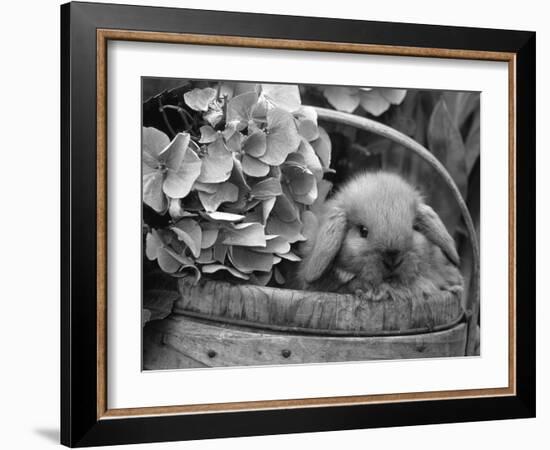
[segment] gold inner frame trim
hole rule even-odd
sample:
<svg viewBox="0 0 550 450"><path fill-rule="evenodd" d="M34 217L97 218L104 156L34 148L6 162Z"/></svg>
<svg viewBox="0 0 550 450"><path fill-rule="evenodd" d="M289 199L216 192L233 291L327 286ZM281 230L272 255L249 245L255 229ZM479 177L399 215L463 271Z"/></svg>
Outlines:
<svg viewBox="0 0 550 450"><path fill-rule="evenodd" d="M97 29L97 220L97 418L106 420L125 417L207 413L340 406L364 404L506 396L516 395L516 225L516 155L515 140L516 118L516 53L453 49L396 46L318 41L307 41L229 36L168 33L107 29ZM424 57L497 61L508 62L509 84L509 239L509 352L508 386L500 388L436 391L391 394L255 401L190 405L158 406L131 408L109 409L107 402L107 217L107 45L109 40L240 47L292 50L373 54L396 56Z"/></svg>

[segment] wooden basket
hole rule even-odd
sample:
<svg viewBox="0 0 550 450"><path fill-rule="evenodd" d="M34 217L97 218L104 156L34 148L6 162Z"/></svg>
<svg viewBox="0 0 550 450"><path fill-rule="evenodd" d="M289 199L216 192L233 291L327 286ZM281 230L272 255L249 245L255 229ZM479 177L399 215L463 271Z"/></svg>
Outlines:
<svg viewBox="0 0 550 450"><path fill-rule="evenodd" d="M298 291L250 285L234 285L224 282L203 279L198 285L185 278L178 280L180 298L176 301L171 315L163 320L149 322L144 329L144 369L166 369L221 366L309 363L474 355L478 353L478 339L477 318L479 313L479 250L475 231L470 215L458 188L442 164L426 149L414 140L390 127L360 116L316 107L319 119L337 122L378 134L394 141L425 159L448 184L462 214L472 248L473 264L471 281L464 299L460 292L443 291L430 298L399 300L372 300L345 294Z"/></svg>

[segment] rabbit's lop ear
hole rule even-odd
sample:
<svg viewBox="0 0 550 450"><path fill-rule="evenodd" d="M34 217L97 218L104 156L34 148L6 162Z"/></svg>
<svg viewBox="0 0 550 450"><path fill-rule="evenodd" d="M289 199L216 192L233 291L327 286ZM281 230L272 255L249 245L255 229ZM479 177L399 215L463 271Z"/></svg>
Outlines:
<svg viewBox="0 0 550 450"><path fill-rule="evenodd" d="M452 263L457 266L459 265L459 257L455 246L454 239L451 237L442 221L432 208L424 203L420 203L418 207L415 225L418 230L431 242L441 248L443 252Z"/></svg>
<svg viewBox="0 0 550 450"><path fill-rule="evenodd" d="M311 283L321 277L321 276L331 263L337 254L342 244L346 230L346 216L344 211L336 207L331 207L324 216L311 251L306 259L305 264L304 275L307 282Z"/></svg>

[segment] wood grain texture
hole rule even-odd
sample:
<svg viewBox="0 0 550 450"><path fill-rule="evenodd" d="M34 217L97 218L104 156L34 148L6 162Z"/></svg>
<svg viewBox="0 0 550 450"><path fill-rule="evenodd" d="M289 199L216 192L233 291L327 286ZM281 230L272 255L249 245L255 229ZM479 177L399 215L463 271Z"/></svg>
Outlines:
<svg viewBox="0 0 550 450"><path fill-rule="evenodd" d="M180 298L174 305L174 313L198 313L207 317L222 318L268 325L274 325L322 330L341 330L370 333L407 331L413 329L428 329L452 323L462 315L460 294L440 290L440 295L424 298L372 300L352 295L291 290L249 285L234 285L224 282L202 280L195 285L189 278L181 278L179 282Z"/></svg>
<svg viewBox="0 0 550 450"><path fill-rule="evenodd" d="M268 365L397 359L461 356L465 354L467 328L465 324L461 323L445 331L406 336L372 337L324 337L284 333L257 332L253 330L197 321L178 314L174 314L164 320L148 322L144 332L144 369L175 369L197 367L210 367L256 365Z"/></svg>

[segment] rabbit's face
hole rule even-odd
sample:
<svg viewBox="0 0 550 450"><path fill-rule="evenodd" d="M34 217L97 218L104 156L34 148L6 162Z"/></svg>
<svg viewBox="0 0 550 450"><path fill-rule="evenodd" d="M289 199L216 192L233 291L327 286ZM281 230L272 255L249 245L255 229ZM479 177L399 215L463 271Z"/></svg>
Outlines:
<svg viewBox="0 0 550 450"><path fill-rule="evenodd" d="M377 285L383 282L400 283L406 284L418 274L422 250L426 243L425 237L414 229L415 220L418 203L418 195L411 195L410 186L394 182L386 183L379 182L373 186L368 186L362 183L361 192L356 195L347 194L344 203L347 222L346 233L336 260L336 265L347 272L359 274L361 279L370 284Z"/></svg>
<svg viewBox="0 0 550 450"><path fill-rule="evenodd" d="M435 212L424 203L419 193L406 181L394 174L380 172L362 174L346 183L327 203L312 249L303 261L300 271L306 283L313 283L320 279L324 273L332 267L339 281L344 282L354 279L358 285L375 287L383 283L391 283L395 285L408 285L421 273L426 273L435 250L442 252L457 267L459 263L459 258L452 238Z"/></svg>

